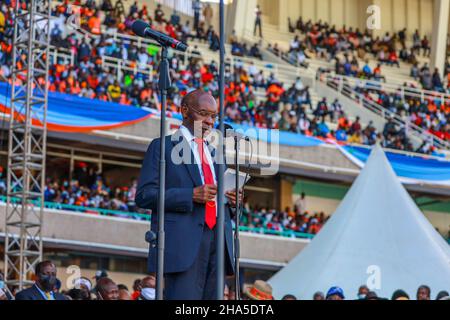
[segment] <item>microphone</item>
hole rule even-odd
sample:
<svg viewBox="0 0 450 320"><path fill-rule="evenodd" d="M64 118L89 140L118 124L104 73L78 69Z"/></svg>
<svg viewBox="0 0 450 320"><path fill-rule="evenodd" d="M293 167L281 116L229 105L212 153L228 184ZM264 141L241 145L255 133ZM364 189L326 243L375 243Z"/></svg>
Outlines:
<svg viewBox="0 0 450 320"><path fill-rule="evenodd" d="M228 124L224 124L225 132L225 138L236 138L239 140L244 140L248 142L250 139L249 137L238 132L230 125Z"/></svg>
<svg viewBox="0 0 450 320"><path fill-rule="evenodd" d="M150 38L153 39L163 46L167 46L179 51L185 52L189 46L165 34L152 29L149 24L141 20L137 20L132 23L131 28L134 33L138 36L146 38Z"/></svg>
<svg viewBox="0 0 450 320"><path fill-rule="evenodd" d="M153 232L151 231L147 231L145 235L145 240L148 244L149 243L151 248L155 248L156 246L157 239L157 235Z"/></svg>

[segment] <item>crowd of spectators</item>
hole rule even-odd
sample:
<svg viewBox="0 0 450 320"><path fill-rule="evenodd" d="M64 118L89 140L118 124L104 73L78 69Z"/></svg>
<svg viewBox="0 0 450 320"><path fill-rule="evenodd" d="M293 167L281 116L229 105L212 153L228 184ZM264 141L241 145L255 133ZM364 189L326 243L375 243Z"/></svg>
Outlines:
<svg viewBox="0 0 450 320"><path fill-rule="evenodd" d="M375 36L367 29L363 32L357 28L347 27L338 28L320 20L314 23L310 20L305 23L301 17L294 23L288 20L290 32L297 33L290 43L288 55L289 60L294 63L304 65L306 58L321 58L331 61L336 60L336 73L357 77L363 77L367 79L382 80L381 69L381 64L400 67L401 61L412 65L411 76L422 84L423 88L427 90L444 91L448 92L449 88L445 86L438 70L430 70L426 62L420 68L419 56L429 57L431 49L430 39L426 35L422 37L417 29L412 36L409 48L407 30L403 29L398 32L392 33L387 32L384 36ZM373 71L367 63L370 56L380 63ZM450 65L447 60L444 74L450 78ZM275 53L282 53L275 44L272 48ZM364 67L360 68L360 61L364 61Z"/></svg>
<svg viewBox="0 0 450 320"><path fill-rule="evenodd" d="M137 180L133 178L128 186L120 186L112 187L107 184L103 176L94 167L90 167L85 163L79 162L72 179L47 179L44 194L45 202L52 203L54 208L60 208L65 210L80 211L90 214L98 214L110 216L144 220L150 212L137 208L134 200L137 189ZM247 203L244 207L240 225L248 228L248 232L261 233L271 232L278 234L285 234L291 231L290 235L295 237L296 233L302 234L316 235L328 218L322 213L311 214L300 205L296 205L293 210L289 208L282 212L260 208L251 208ZM303 200L306 195L302 194Z"/></svg>
<svg viewBox="0 0 450 320"><path fill-rule="evenodd" d="M110 187L104 180L101 174L97 174L92 168L88 169L86 163L80 163L79 169L71 180L67 179L47 179L44 194L44 198L45 202L60 204L66 210L79 210L83 208L85 212L93 214L100 214L96 209L104 209L104 212L112 212L101 214L117 216L132 217L139 220L139 215L127 215L126 213L140 213L144 214L146 212L137 208L134 201L137 189L137 180L133 178L128 186L116 187ZM120 216L120 212L124 213Z"/></svg>
<svg viewBox="0 0 450 320"><path fill-rule="evenodd" d="M153 16L145 4L140 8L135 2L129 9L129 13L121 12L117 3L114 8L109 0L105 0L99 7L92 1L87 1L79 11L80 32L73 32L67 25L67 19L74 11L66 5L56 6L53 15L57 17L51 25L51 41L53 45L71 50L75 58L75 62L72 66L65 58L59 58L50 68L50 90L129 105L158 109L158 90L157 77L150 76L158 69L158 48L153 46L139 47L134 43L114 41L108 32L131 33L130 28L131 22L136 19L141 19L151 24L156 29L184 41L194 38L208 43L211 50L217 50L218 36L211 25L200 21L195 31L191 28L189 19L183 24L179 15L175 11L170 18L166 17L160 6L156 7ZM386 135L378 133L370 123L364 130L356 130L360 125L358 119L352 124L343 112L341 105L338 100L329 105L326 101L320 101L314 109L311 99L310 89L298 79L287 89L273 74L267 75L253 64L247 65L238 62L231 66L227 65L225 70L226 86L226 115L228 121L264 128L278 129L333 140L371 145L379 141L383 144L397 149L410 150L407 144L399 144ZM171 74L174 83L168 98L169 110L176 111L182 97L192 89L201 87L214 95L218 96L218 64L214 61L206 62L195 45L192 52L196 54L190 58L173 54L170 60ZM10 77L12 12L10 7L3 5L1 9L7 19L10 23L0 30L2 45L2 76ZM137 66L141 72L123 71L120 78L116 70L103 67L102 56L109 56L121 59ZM232 54L262 58L257 45L247 50L232 33L229 40L233 47ZM325 116L338 125L337 130L331 130L325 120ZM256 90L265 90L265 99L257 98ZM98 37L85 37L81 34L86 31ZM347 61L342 70L348 70ZM374 70L373 75L381 73ZM146 68L153 71L145 72Z"/></svg>
<svg viewBox="0 0 450 320"><path fill-rule="evenodd" d="M246 205L243 211L243 216L241 221L241 225L247 227L254 232L266 233L270 232L286 234L286 235L291 234L294 238L296 233L315 235L319 232L328 219L323 212L312 214L306 211L302 212L296 207L292 210L288 208L281 212L274 210L269 210L265 208L251 208L250 206Z"/></svg>
<svg viewBox="0 0 450 320"><path fill-rule="evenodd" d="M430 96L425 99L418 95L415 87L406 84L395 92L387 92L381 88L372 85L368 86L361 82L357 82L352 89L356 92L363 95L367 99L376 103L392 113L405 120L405 123L414 125L444 141L450 141L449 123L450 117L450 101L441 99L439 96L434 97ZM430 153L434 151L432 144L425 140L426 150L420 150L420 153ZM398 132L390 122L387 123L388 130Z"/></svg>
<svg viewBox="0 0 450 320"><path fill-rule="evenodd" d="M84 276L74 277L69 289L63 289L62 283L58 278L56 265L52 261L46 260L37 264L35 268L35 283L29 288L19 291L14 288L7 289L5 285L0 288L0 300L82 300L86 301L93 300L151 301L156 299L156 277L152 275L134 281L131 289L126 284L117 284L108 274L107 270L98 270L95 275L95 282ZM362 284L359 288L354 297L347 296L341 287L335 286L328 289L325 294L319 290L311 297L301 297L302 299L325 300L408 300L412 299L408 293L400 289L393 292L390 298L381 297L367 286ZM273 290L270 284L261 280L257 280L253 284L241 289L241 300L276 300L273 295ZM423 301L432 300L431 289L428 285L420 285L415 294L415 300ZM236 300L236 291L232 279L227 279L224 291L224 300ZM441 291L436 295L435 300L450 300L449 292ZM294 294L287 294L279 300L300 300ZM0 280L3 284L4 277L0 272Z"/></svg>
<svg viewBox="0 0 450 320"><path fill-rule="evenodd" d="M395 34L386 33L384 37L374 37L367 29L364 33L357 29L343 27L339 29L321 21L315 23L311 21L305 22L300 17L295 24L289 21L290 31L296 34L290 45L288 57L291 62L307 65L306 58L317 57L335 61L334 74L376 81L387 81L382 72L382 64L400 66L400 61L412 64L411 75L425 90L447 93L449 88L445 85L438 69L431 70L427 62L420 68L417 55L430 56L430 41L426 36L421 37L418 31L413 34L411 48L407 47L407 35L406 28ZM449 116L448 107L449 103L436 95L436 99L422 99L417 96L403 96L398 93L391 94L378 90L368 90L362 87L352 88L392 112L401 116L407 122L419 127L443 140L448 140L449 134L447 125ZM378 134L366 135L362 132L354 137L353 141L370 140L372 136L382 138L381 144L390 148L432 154L435 149L430 141L426 141L418 148L414 149L407 137L406 128L397 128L391 120L386 125L382 135ZM377 66L373 69L369 64L368 53L378 60ZM450 64L446 62L445 73L448 78L450 71ZM277 53L281 53L276 44L271 49ZM414 85L405 83L404 90Z"/></svg>

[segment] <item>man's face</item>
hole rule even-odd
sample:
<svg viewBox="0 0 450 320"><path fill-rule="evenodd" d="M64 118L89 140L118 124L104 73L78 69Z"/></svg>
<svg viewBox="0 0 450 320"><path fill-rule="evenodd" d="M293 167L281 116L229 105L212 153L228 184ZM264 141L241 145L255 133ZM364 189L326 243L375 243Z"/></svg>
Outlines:
<svg viewBox="0 0 450 320"><path fill-rule="evenodd" d="M124 289L119 290L119 294L118 292L119 298L117 299L122 300L131 300L131 297L128 291Z"/></svg>
<svg viewBox="0 0 450 320"><path fill-rule="evenodd" d="M198 137L200 136L204 137L208 135L212 130L217 119L218 113L218 109L217 104L215 100L212 96L206 94L199 97L197 105L193 106L183 106L182 111L184 118L184 123L193 131L194 135Z"/></svg>
<svg viewBox="0 0 450 320"><path fill-rule="evenodd" d="M45 264L41 269L40 273L36 275L37 277L37 282L39 283L40 287L48 291L52 291L54 286L56 283L56 267L52 264Z"/></svg>
<svg viewBox="0 0 450 320"><path fill-rule="evenodd" d="M369 291L368 288L364 287L361 287L359 290L359 295L367 295Z"/></svg>
<svg viewBox="0 0 450 320"><path fill-rule="evenodd" d="M117 285L111 283L111 284L106 285L104 289L101 293L103 300L118 300L119 298L119 291Z"/></svg>
<svg viewBox="0 0 450 320"><path fill-rule="evenodd" d="M145 278L142 283L142 288L156 288L156 278L151 276L146 278Z"/></svg>
<svg viewBox="0 0 450 320"><path fill-rule="evenodd" d="M428 290L425 288L419 288L417 295L417 300L429 300L430 298L428 294Z"/></svg>

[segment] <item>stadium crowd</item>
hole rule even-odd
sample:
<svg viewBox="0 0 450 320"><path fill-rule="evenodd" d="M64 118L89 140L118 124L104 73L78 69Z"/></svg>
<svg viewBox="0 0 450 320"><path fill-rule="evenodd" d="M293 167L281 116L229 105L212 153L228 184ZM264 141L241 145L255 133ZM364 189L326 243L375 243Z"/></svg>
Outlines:
<svg viewBox="0 0 450 320"><path fill-rule="evenodd" d="M375 102L391 112L407 120L407 122L415 125L421 128L435 136L445 141L450 141L449 122L450 124L450 101L447 100L443 101L439 96L434 99L430 98L422 100L414 91L415 87L404 85L402 94L400 87L397 92L391 93L374 88L368 88L363 85L356 85L354 88L355 91L363 95L370 100Z"/></svg>
<svg viewBox="0 0 450 320"><path fill-rule="evenodd" d="M407 35L406 28L395 34L386 33L384 37L375 37L367 30L363 33L356 29L343 27L339 29L321 21L315 23L311 21L305 22L300 17L294 25L289 21L290 31L297 34L290 44L288 59L291 63L307 65L306 58L324 58L330 61L335 60L334 72L338 75L349 76L366 80L381 81L387 81L382 72L382 64L400 66L400 61L411 63L411 77L419 83L423 89L435 92L436 99L425 99L411 96L403 97L398 94L389 94L385 92L374 92L377 96L369 95L370 91L362 86L356 88L358 92L363 93L371 100L399 115L405 115L405 120L422 128L441 139L448 141L449 133L447 124L449 116L448 101L443 102L437 93L449 93L448 80L446 85L440 74L438 69L431 70L427 62L420 67L417 58L423 50L423 56L429 56L430 50L430 41L425 35L422 39L418 31L413 34L411 48L407 47ZM412 151L408 141L400 141L406 139L395 139L394 143L390 142L391 147L408 151ZM434 149L430 144L426 143L415 152L428 153ZM369 64L368 53L378 60L378 65L372 69ZM450 64L447 60L444 73L448 79L450 76ZM415 85L406 83L403 85L406 91ZM277 45L274 53L282 54Z"/></svg>
<svg viewBox="0 0 450 320"><path fill-rule="evenodd" d="M351 76L378 80L382 80L381 69L381 64L400 67L400 61L411 64L412 68L411 75L414 79L419 80L424 89L444 92L450 89L444 85L438 70L430 71L427 62L420 68L418 57L422 55L429 58L431 50L431 41L426 35L422 37L417 29L409 40L406 28L392 34L388 32L383 36L375 36L367 29L363 32L356 28L343 26L340 29L320 20L314 24L311 20L305 22L301 16L295 23L288 21L290 32L297 34L290 43L289 56L291 62L302 64L306 58L323 58L330 61L336 60L336 73ZM369 67L368 62L369 55L379 62L378 66L373 70ZM445 68L445 76L450 79L450 64L447 60ZM361 70L359 61L363 61L365 65ZM408 48L408 40L411 44Z"/></svg>
<svg viewBox="0 0 450 320"><path fill-rule="evenodd" d="M128 186L122 186L112 187L105 183L105 179L93 167L89 167L81 161L75 170L73 179L54 179L48 178L44 192L45 202L52 203L52 207L72 211L82 211L88 214L99 214L109 216L137 219L146 219L150 212L137 208L134 200L137 188L137 180L133 178ZM247 202L243 207L243 212L240 225L246 227L247 231L255 233L272 233L295 237L297 233L301 236L317 234L328 219L323 212L311 214L307 211L303 201L299 200L293 209L287 208L282 212L261 208L252 208ZM304 193L301 199L305 199Z"/></svg>
<svg viewBox="0 0 450 320"><path fill-rule="evenodd" d="M100 300L156 300L156 278L152 275L134 281L131 291L125 284L118 284L109 277L106 270L98 270L95 275L95 282L85 277L74 278L68 290L62 290L62 283L57 277L57 270L55 264L50 261L44 261L37 264L35 268L35 282L33 286L18 292L14 290L8 292L4 284L0 290L0 300ZM379 297L375 291L371 291L366 285L362 285L352 298L345 294L342 288L335 286L328 289L325 294L319 291L311 297L301 297L302 299L325 300L407 300L412 299L406 291L400 289L393 292L390 298ZM266 281L258 280L242 289L241 300L274 300L272 287ZM415 295L416 300L425 301L433 299L430 287L421 284ZM224 293L224 300L236 300L235 286L230 281L226 281ZM446 291L441 291L435 296L434 300L450 300L450 294ZM287 294L280 300L298 300L299 298L292 294ZM0 280L3 284L3 276L0 272Z"/></svg>
<svg viewBox="0 0 450 320"><path fill-rule="evenodd" d="M151 77L158 68L158 48L153 46L138 46L130 41L114 41L111 33L131 34L130 25L136 19L141 19L151 24L156 29L186 42L194 39L208 43L210 50L217 50L218 37L212 26L200 21L195 31L188 20L183 24L179 15L175 11L170 17L166 17L160 6L156 7L153 14L146 5L140 7L135 3L130 7L129 12L121 12L117 3L114 8L109 0L105 0L99 7L94 1L87 1L79 8L79 28L76 32L67 25L67 20L75 11L66 4L57 6L52 14L57 18L51 23L51 42L54 46L70 50L75 58L72 66L69 60L60 56L50 69L50 90L90 98L153 109L158 109L158 90L157 77ZM393 148L412 151L402 134L400 128L391 131L389 136L383 133L378 133L370 123L364 129L358 129L361 125L358 119L352 124L343 111L342 105L337 101L330 105L325 101L319 101L317 106L313 107L309 87L303 85L299 78L291 87L287 88L273 74L267 75L253 64L247 66L238 62L232 67L228 64L225 72L226 82L226 115L228 121L264 128L273 128L345 143L358 143L372 145L378 141L384 145ZM173 54L170 63L173 86L169 93L169 110L176 112L182 97L192 89L201 87L215 95L218 93L218 63L204 61L198 48L194 46L191 57ZM5 23L0 28L0 60L2 64L0 76L7 79L11 76L13 12L11 7L3 3L1 10ZM262 57L257 44L247 51L245 44L239 43L234 34L228 39L232 45L232 54L240 56ZM103 57L111 57L130 62L130 68L137 67L138 72L124 70L120 75L115 69L103 67ZM326 114L330 116L330 121L338 125L337 130L331 130L325 119ZM258 98L257 90L262 91L264 98Z"/></svg>

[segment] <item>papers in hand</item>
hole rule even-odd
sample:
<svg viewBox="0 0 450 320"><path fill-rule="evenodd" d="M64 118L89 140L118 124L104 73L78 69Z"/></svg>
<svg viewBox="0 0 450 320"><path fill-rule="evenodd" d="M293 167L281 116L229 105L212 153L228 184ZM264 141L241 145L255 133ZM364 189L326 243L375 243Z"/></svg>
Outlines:
<svg viewBox="0 0 450 320"><path fill-rule="evenodd" d="M224 175L224 188L225 192L232 191L236 189L236 171L232 169L227 169ZM240 189L250 180L250 176L249 175L248 177L246 173L240 172L239 173L239 189ZM247 176L247 180L246 179Z"/></svg>

